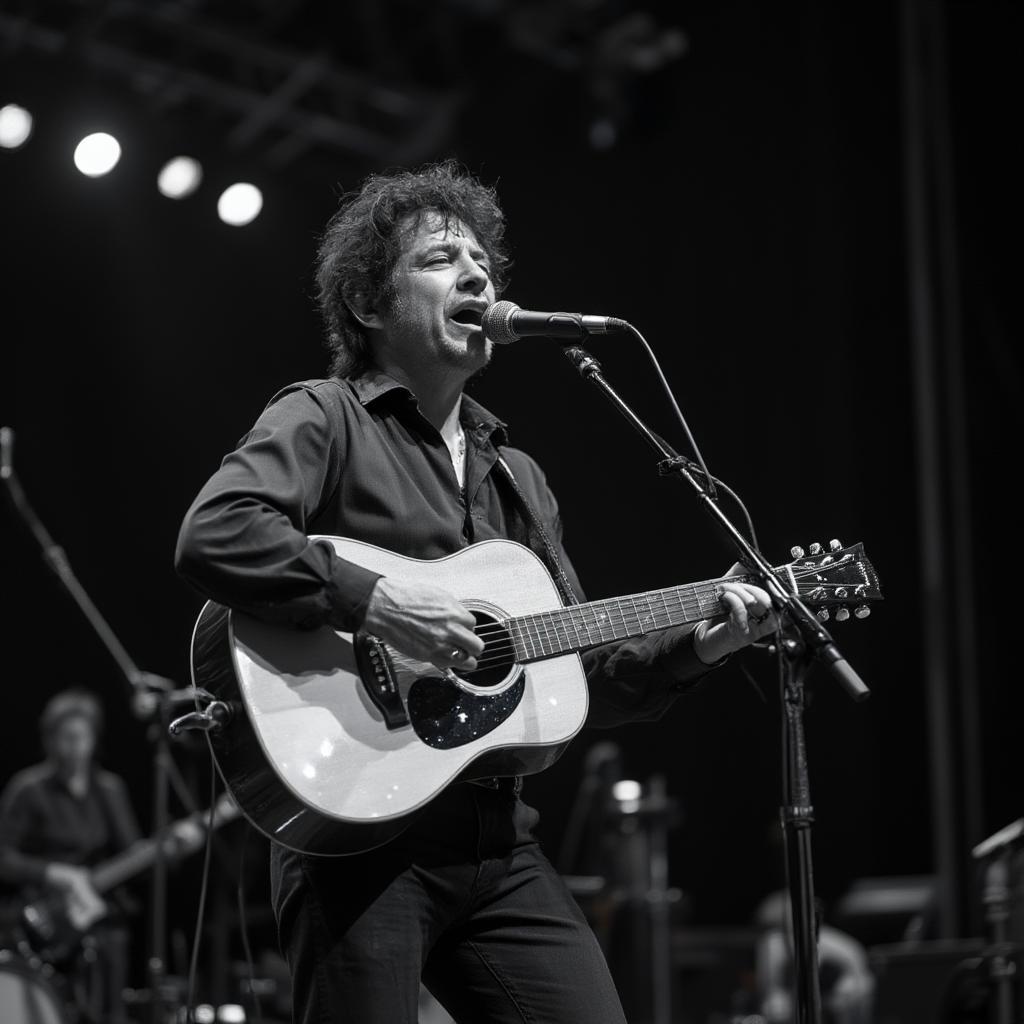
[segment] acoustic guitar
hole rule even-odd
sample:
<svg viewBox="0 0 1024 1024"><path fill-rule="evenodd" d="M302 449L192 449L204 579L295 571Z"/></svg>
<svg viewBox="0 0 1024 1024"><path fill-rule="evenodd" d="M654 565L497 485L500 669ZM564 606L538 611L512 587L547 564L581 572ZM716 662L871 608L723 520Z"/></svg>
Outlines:
<svg viewBox="0 0 1024 1024"><path fill-rule="evenodd" d="M550 766L582 727L588 710L588 691L579 652L610 641L631 638L722 614L720 579L565 607L546 567L530 549L508 540L488 540L436 560L417 560L351 539L319 536L311 539L331 545L338 556L390 577L447 588L476 616L476 633L485 643L476 671L456 674L407 657L366 632L351 634L324 627L308 631L270 623L210 601L201 610L194 630L191 655L193 683L205 701L212 695L220 724L207 733L220 774L247 819L268 838L298 851L333 856L367 851L398 835L450 782L537 773ZM868 603L881 598L878 579L860 544L843 548L835 540L829 549L774 569L777 579L810 606L837 607L837 619L868 614Z"/></svg>

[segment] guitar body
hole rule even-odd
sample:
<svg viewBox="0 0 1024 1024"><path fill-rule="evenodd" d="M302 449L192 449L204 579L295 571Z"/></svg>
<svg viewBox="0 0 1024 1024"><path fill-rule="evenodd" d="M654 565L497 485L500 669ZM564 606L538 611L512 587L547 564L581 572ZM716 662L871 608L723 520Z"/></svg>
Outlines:
<svg viewBox="0 0 1024 1024"><path fill-rule="evenodd" d="M33 951L45 962L55 965L63 964L80 950L82 937L94 925L108 915L109 907L99 898L95 906L81 907L69 903L66 895L49 890L37 890L25 894L27 899L20 913L20 924Z"/></svg>
<svg viewBox="0 0 1024 1024"><path fill-rule="evenodd" d="M312 537L313 541L330 544L340 557L395 579L444 588L476 616L475 633L486 645L473 672L456 675L404 656L369 634L276 626L209 601L202 609L192 639L192 673L198 707L220 774L242 813L270 839L303 853L341 855L367 851L397 836L447 786L457 781L536 773L552 765L586 720L589 694L578 652L612 641L623 640L724 614L720 586L735 576L565 607L546 567L529 548L506 540L484 541L437 560L416 560L362 542L336 537ZM866 601L880 599L877 577L860 544L844 549L836 541L773 571L778 592L798 594L840 617L867 615Z"/></svg>
<svg viewBox="0 0 1024 1024"><path fill-rule="evenodd" d="M342 855L374 848L401 833L447 785L455 781L540 772L552 764L583 725L589 704L586 682L577 652L525 663L516 660L513 639L500 625L507 618L562 609L560 597L547 569L529 549L510 541L491 539L435 561L416 560L342 537L317 537L342 557L389 577L446 588L478 617L478 634L487 639L481 670L452 680L427 663L407 659L372 639L323 627L310 631L269 624L212 602L205 604L194 631L192 653L193 683L233 709L231 721L208 735L221 776L242 812L269 838L307 854Z"/></svg>

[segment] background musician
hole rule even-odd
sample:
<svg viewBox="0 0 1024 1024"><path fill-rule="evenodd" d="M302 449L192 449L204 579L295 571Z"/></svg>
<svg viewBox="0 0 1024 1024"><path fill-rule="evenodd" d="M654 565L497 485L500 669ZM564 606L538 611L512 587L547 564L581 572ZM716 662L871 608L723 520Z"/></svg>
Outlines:
<svg viewBox="0 0 1024 1024"><path fill-rule="evenodd" d="M122 997L127 978L130 900L125 892L97 895L90 880L90 868L128 847L141 836L124 780L96 763L97 744L102 733L103 711L96 696L80 688L58 692L46 703L39 722L45 760L13 775L0 795L0 877L16 909L43 895L59 905L74 925L87 924L69 957L53 965L66 983L70 1002L77 1006L85 1020L115 1024L125 1018Z"/></svg>

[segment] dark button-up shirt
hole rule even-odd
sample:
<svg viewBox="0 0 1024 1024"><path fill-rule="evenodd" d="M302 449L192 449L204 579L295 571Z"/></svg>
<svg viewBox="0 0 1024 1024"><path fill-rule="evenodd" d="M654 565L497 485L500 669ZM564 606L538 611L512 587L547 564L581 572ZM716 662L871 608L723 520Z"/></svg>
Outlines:
<svg viewBox="0 0 1024 1024"><path fill-rule="evenodd" d="M93 866L127 847L139 838L139 831L125 785L118 776L100 769L94 769L87 791L81 796L72 793L48 762L19 771L7 784L0 799L0 880L13 885L42 881L47 864L56 862L81 866Z"/></svg>
<svg viewBox="0 0 1024 1024"><path fill-rule="evenodd" d="M568 578L581 600L583 591L562 545L558 506L537 463L524 452L508 445L508 428L469 396L462 396L461 421L467 440L465 487L460 489L448 449L438 430L421 414L414 394L388 375L375 370L354 380L324 379L295 383L273 397L253 427L204 486L184 519L175 558L179 572L210 599L264 618L308 628L326 624L349 632L360 628L378 573L337 556L329 545L309 540L311 534L346 536L419 559L440 558L477 541L514 535L506 482L499 483L496 462L500 453L553 541ZM709 670L694 654L690 627L682 627L648 637L605 645L582 654L592 698L588 725L603 726L661 715L681 688Z"/></svg>

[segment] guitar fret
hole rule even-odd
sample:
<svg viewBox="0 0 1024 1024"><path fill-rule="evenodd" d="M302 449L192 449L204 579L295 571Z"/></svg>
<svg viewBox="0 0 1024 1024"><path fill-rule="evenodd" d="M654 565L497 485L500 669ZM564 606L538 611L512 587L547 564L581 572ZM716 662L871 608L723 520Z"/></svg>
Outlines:
<svg viewBox="0 0 1024 1024"><path fill-rule="evenodd" d="M510 620L502 623L508 630L512 639L514 652L517 662L531 658L531 650L527 648L526 641L529 639L524 630L523 625L521 620ZM530 645L532 649L532 642Z"/></svg>
<svg viewBox="0 0 1024 1024"><path fill-rule="evenodd" d="M644 632L642 622L638 611L637 610L636 602L634 598L630 596L629 601L629 606L636 620L637 628L642 636Z"/></svg>
<svg viewBox="0 0 1024 1024"><path fill-rule="evenodd" d="M569 648L571 644L565 624L564 613L560 611L548 613L553 634L554 651L559 651Z"/></svg>
<svg viewBox="0 0 1024 1024"><path fill-rule="evenodd" d="M623 635L628 635L629 631L625 616L625 613L623 609L623 604L621 600L615 602L616 609L618 610L620 618L622 621L622 631Z"/></svg>
<svg viewBox="0 0 1024 1024"><path fill-rule="evenodd" d="M537 660L572 651L578 651L614 640L640 636L677 625L690 623L723 614L719 579L700 583L683 585L526 615L507 621L518 657L528 660ZM737 582L751 579L739 575Z"/></svg>
<svg viewBox="0 0 1024 1024"><path fill-rule="evenodd" d="M534 626L536 643L538 648L538 652L540 656L545 656L550 653L548 649L546 626L540 613L531 617Z"/></svg>
<svg viewBox="0 0 1024 1024"><path fill-rule="evenodd" d="M654 630L658 628L657 618L652 605L652 598L650 594L643 595L646 605L646 615L645 620L649 625L649 630Z"/></svg>
<svg viewBox="0 0 1024 1024"><path fill-rule="evenodd" d="M579 644L579 637L577 631L575 639L570 635L570 628L575 632L575 626L571 612L571 608L568 608L559 613L558 617L561 624L567 650L575 649Z"/></svg>
<svg viewBox="0 0 1024 1024"><path fill-rule="evenodd" d="M569 607L566 611L566 616L575 633L576 638L575 643L575 647L583 647L587 644L583 639L579 626L581 619L581 613L574 608Z"/></svg>
<svg viewBox="0 0 1024 1024"><path fill-rule="evenodd" d="M559 627L558 620L554 613L549 611L543 613L545 621L545 635L549 648L549 653L556 653L562 648L562 641L559 635Z"/></svg>
<svg viewBox="0 0 1024 1024"><path fill-rule="evenodd" d="M522 619L524 626L524 630L529 642L532 657L536 658L542 653L539 649L536 629L533 616L526 616Z"/></svg>
<svg viewBox="0 0 1024 1024"><path fill-rule="evenodd" d="M552 645L552 654L561 646L561 638L559 637L558 626L559 626L558 619L552 612L544 612L547 622L548 636Z"/></svg>
<svg viewBox="0 0 1024 1024"><path fill-rule="evenodd" d="M595 623L598 633L599 640L602 642L607 639L606 631L608 627L608 617L606 609L606 602L598 602L593 606Z"/></svg>

